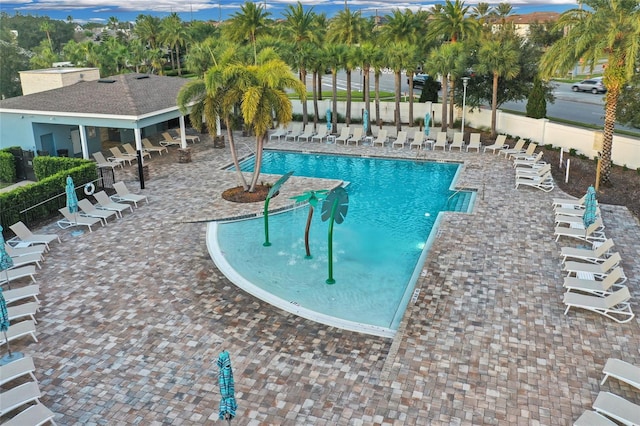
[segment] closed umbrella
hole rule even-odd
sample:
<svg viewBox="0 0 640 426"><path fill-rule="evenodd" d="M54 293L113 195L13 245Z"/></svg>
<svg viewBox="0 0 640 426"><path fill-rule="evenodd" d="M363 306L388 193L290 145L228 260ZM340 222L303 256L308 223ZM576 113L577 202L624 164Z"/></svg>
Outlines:
<svg viewBox="0 0 640 426"><path fill-rule="evenodd" d="M16 352L12 353L10 349L9 340L6 334L10 326L10 321L8 315L6 303L5 299L3 295L2 289L0 287L0 330L4 335L5 340L7 345L8 354L0 359L0 366L7 364L15 360L23 357L23 353Z"/></svg>
<svg viewBox="0 0 640 426"><path fill-rule="evenodd" d="M585 229L596 221L596 211L597 205L596 194L595 190L593 186L589 186L586 196L585 201L585 210L583 214L583 221Z"/></svg>
<svg viewBox="0 0 640 426"><path fill-rule="evenodd" d="M369 129L369 114L368 110L364 110L363 117L363 133L366 135Z"/></svg>
<svg viewBox="0 0 640 426"><path fill-rule="evenodd" d="M70 213L77 215L78 209L78 201L73 180L71 176L67 176L65 189L66 195L66 205ZM83 234L82 230L77 229L71 232L75 236Z"/></svg>
<svg viewBox="0 0 640 426"><path fill-rule="evenodd" d="M327 126L328 131L331 132L332 128L331 115L331 109L328 108L326 112L326 116Z"/></svg>
<svg viewBox="0 0 640 426"><path fill-rule="evenodd" d="M424 134L427 136L429 136L430 131L431 115L428 111L425 115L424 122Z"/></svg>
<svg viewBox="0 0 640 426"><path fill-rule="evenodd" d="M12 259L6 251L5 246L5 241L2 233L3 229L0 224L0 270L4 270L6 278L7 283L9 282L8 269L14 266L14 263Z"/></svg>
<svg viewBox="0 0 640 426"><path fill-rule="evenodd" d="M223 420L227 420L229 424L236 414L237 406L234 394L234 383L233 374L229 354L226 350L220 353L217 363L219 370L219 385L221 396L219 415L219 419Z"/></svg>

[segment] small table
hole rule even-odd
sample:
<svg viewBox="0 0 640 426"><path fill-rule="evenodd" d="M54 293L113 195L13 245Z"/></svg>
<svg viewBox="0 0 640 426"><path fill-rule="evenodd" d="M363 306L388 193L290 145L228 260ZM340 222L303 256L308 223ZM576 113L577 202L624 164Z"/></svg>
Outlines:
<svg viewBox="0 0 640 426"><path fill-rule="evenodd" d="M336 139L336 136L334 135L330 135L328 136L327 137L327 144L334 144Z"/></svg>
<svg viewBox="0 0 640 426"><path fill-rule="evenodd" d="M364 144L368 145L372 145L374 139L373 136L366 136L364 139Z"/></svg>
<svg viewBox="0 0 640 426"><path fill-rule="evenodd" d="M426 139L424 143L425 143L425 148L428 148L429 150L433 150L433 146L436 140Z"/></svg>

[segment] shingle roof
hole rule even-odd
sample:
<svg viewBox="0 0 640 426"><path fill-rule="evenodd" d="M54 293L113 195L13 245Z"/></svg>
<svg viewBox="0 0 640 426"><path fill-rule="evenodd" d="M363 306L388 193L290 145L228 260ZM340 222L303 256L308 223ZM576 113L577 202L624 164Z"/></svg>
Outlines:
<svg viewBox="0 0 640 426"><path fill-rule="evenodd" d="M108 115L139 116L162 110L173 108L177 106L176 100L181 87L189 81L178 77L168 77L144 74L123 74L92 81L80 82L73 85L0 101L0 109L9 109L66 113L78 113Z"/></svg>

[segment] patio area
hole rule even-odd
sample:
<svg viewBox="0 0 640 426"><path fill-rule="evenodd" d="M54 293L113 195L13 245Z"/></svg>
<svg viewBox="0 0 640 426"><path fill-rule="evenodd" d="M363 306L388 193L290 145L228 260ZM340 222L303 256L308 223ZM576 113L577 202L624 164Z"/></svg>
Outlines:
<svg viewBox="0 0 640 426"><path fill-rule="evenodd" d="M231 162L229 146L218 150L209 135L200 135L203 142L192 144L192 163L177 162L177 149L148 161L150 179L145 182L149 204L144 203L121 219L77 237L53 223L33 232L61 234L62 244L54 243L38 275L42 305L37 318L38 344L26 339L13 342L11 348L33 356L44 404L57 414L55 421L62 425L177 425L208 424L217 421L219 398L216 361L220 351L229 350L235 378L238 413L232 424L317 425L570 425L592 404L600 390L610 391L640 405L640 392L613 378L600 387L603 365L611 356L640 366L640 323L637 317L623 325L586 311L572 310L564 316L560 246L576 244L569 239L554 242L551 198L567 196L558 189L548 193L529 188L515 189L512 162L490 153L426 151L302 142L267 142L266 148L457 161L465 163L456 186L478 190L473 214L445 213L417 285L420 294L409 305L395 339L384 339L323 326L279 310L237 289L214 266L205 243L206 221L261 213L264 204L232 204L221 199L221 191L237 184L234 172L220 170ZM640 225L625 207L600 205L607 236L614 239L626 275L634 312L640 314ZM327 182L293 176L269 205L273 210L290 204L289 196L325 187ZM116 181L124 180L131 191L138 192L136 165L116 170ZM242 154L248 155L255 142L235 134ZM274 182L278 176L262 175L261 181Z"/></svg>

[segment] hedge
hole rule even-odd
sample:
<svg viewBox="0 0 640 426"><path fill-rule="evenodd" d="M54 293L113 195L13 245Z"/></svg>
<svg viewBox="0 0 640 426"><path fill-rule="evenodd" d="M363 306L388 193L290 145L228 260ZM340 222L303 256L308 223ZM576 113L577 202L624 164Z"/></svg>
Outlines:
<svg viewBox="0 0 640 426"><path fill-rule="evenodd" d="M10 147L0 150L0 182L11 183L16 182L15 156L9 150L16 149L22 149L16 146L17 147Z"/></svg>

